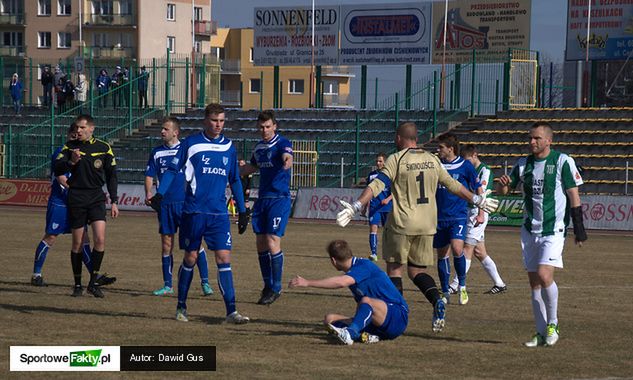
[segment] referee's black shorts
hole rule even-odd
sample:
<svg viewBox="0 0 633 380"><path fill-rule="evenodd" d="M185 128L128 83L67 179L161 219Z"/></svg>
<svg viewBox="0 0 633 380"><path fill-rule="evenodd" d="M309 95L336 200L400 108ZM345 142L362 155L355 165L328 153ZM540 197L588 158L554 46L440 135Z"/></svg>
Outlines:
<svg viewBox="0 0 633 380"><path fill-rule="evenodd" d="M68 205L68 210L69 224L71 229L83 228L92 222L101 220L106 221L106 216L105 197L100 188L99 191L73 191L69 192Z"/></svg>

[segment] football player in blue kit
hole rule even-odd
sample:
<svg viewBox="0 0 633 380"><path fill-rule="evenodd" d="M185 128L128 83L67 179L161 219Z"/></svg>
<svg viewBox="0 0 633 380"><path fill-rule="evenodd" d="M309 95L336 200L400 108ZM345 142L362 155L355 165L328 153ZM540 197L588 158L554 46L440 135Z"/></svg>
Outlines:
<svg viewBox="0 0 633 380"><path fill-rule="evenodd" d="M156 193L150 200L152 208L160 211L162 199L181 170L185 172L186 190L179 236L181 248L186 251L178 274L178 299L176 320L188 322L186 301L193 274L193 270L203 238L209 250L214 251L218 272L218 285L223 297L226 309L226 322L236 324L248 323L249 318L240 314L236 309L232 270L230 261L232 244L229 215L226 206L225 187L229 184L236 201L239 214L238 221L238 231L241 235L246 230L249 220L249 213L245 206L239 172L236 150L232 142L222 134L225 121L225 112L222 106L212 103L205 107L204 130L188 137L182 142L176 154L168 164L168 169L164 173Z"/></svg>
<svg viewBox="0 0 633 380"><path fill-rule="evenodd" d="M345 240L334 240L328 244L327 249L332 265L345 274L320 280L310 280L297 276L290 281L289 287L311 287L327 289L334 289L349 287L357 304L356 314L352 318L338 314L326 314L324 323L329 332L335 336L342 344L351 345L356 341L367 343L373 343L383 340L394 339L403 334L407 327L409 308L403 296L389 278L386 273L368 259L353 257L351 248Z"/></svg>
<svg viewBox="0 0 633 380"><path fill-rule="evenodd" d="M260 174L260 181L257 200L254 205L252 223L254 232L256 236L256 246L258 254L260 268L264 284L258 304L263 305L270 305L278 299L281 293L284 256L281 246L281 239L284 235L291 209L290 184L290 172L293 161L293 152L291 142L276 132L277 124L273 111L268 110L260 113L257 120L262 139L255 147L250 162L239 167L241 176L247 176L259 170Z"/></svg>
<svg viewBox="0 0 633 380"><path fill-rule="evenodd" d="M392 210L392 197L390 189L390 186L386 186L384 190L376 197L371 199L370 203L365 207L369 209L368 215L370 230L369 236L370 254L369 259L376 262L378 259L377 255L378 239L377 234L379 226L385 226L389 212ZM380 171L384 168L384 164L387 157L386 153L382 152L376 155L376 169L369 173L366 182L368 184L375 178L377 177Z"/></svg>
<svg viewBox="0 0 633 380"><path fill-rule="evenodd" d="M162 247L162 270L164 286L154 291L154 295L166 295L173 294L172 278L174 239L176 233L180 225L185 194L185 177L182 171L177 174L171 186L164 195L161 204L161 209L158 213L159 229ZM146 205L151 205L149 200L153 196L152 189L154 178L160 183L168 164L176 153L180 144L180 127L178 119L174 117L168 117L163 120L161 132L163 143L152 150L148 162L145 174ZM196 262L200 274L202 291L205 296L213 294L213 291L208 281L208 266L205 250L201 248Z"/></svg>
<svg viewBox="0 0 633 380"><path fill-rule="evenodd" d="M450 192L440 185L436 193L436 199L438 215L438 222L437 231L434 237L433 246L438 251L438 273L443 294L447 301L449 300L449 286L450 274L449 249L453 254L454 265L459 284L459 304L464 306L468 301L468 294L466 288L466 258L463 253L464 247L464 241L467 231L469 208L468 202ZM444 167L452 177L471 191L477 194L482 194L483 190L479 182L476 170L470 162L459 156L459 142L454 134L446 133L438 137L438 155ZM481 208L476 218L475 226L484 222L484 212Z"/></svg>
<svg viewBox="0 0 633 380"><path fill-rule="evenodd" d="M34 267L31 281L31 285L40 287L47 286L41 274L49 249L53 246L59 234L67 234L71 232L68 220L67 198L68 194L68 188L67 181L71 173L55 177L54 172L54 162L61 151L63 147L58 147L51 157L51 189L47 206L45 234L35 250ZM84 231L82 245L82 260L88 271L91 272L91 252L90 243L87 231ZM111 277L106 274L101 274L95 282L95 285L102 286L111 284L116 281L116 277ZM77 140L77 126L74 122L69 128L67 132L67 140Z"/></svg>

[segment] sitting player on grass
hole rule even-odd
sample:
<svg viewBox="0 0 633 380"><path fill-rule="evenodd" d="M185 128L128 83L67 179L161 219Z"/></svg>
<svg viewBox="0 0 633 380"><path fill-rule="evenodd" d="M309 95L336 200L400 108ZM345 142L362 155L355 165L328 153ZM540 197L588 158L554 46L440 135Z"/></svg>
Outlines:
<svg viewBox="0 0 633 380"><path fill-rule="evenodd" d="M408 323L408 305L396 287L382 270L368 259L354 257L348 243L343 240L334 240L328 244L327 249L333 266L345 274L320 280L310 280L297 276L290 281L289 287L311 287L329 289L348 287L352 292L357 303L356 313L352 318L338 314L326 314L324 323L329 332L335 336L342 344L351 345L356 341L367 343L374 343L380 340L395 339L405 331Z"/></svg>

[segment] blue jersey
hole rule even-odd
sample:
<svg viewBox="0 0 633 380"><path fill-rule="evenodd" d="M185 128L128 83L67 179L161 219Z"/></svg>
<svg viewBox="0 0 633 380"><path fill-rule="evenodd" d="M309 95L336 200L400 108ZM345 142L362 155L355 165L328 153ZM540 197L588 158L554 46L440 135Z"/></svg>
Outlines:
<svg viewBox="0 0 633 380"><path fill-rule="evenodd" d="M228 214L225 191L227 184L231 186L232 191L239 212L245 212L243 192L239 175L237 155L231 140L221 135L214 139L208 138L203 131L188 137L182 142L176 154L168 164L168 170L164 173L163 180L159 185L158 193L164 195L180 170L184 170L186 185L186 192L183 213L193 214L197 213L208 214Z"/></svg>
<svg viewBox="0 0 633 380"><path fill-rule="evenodd" d="M58 147L55 151L51 157L51 190L49 198L49 202L52 202L58 204L63 205L67 204L68 189L63 186L58 180L54 173L55 173L54 167L55 165L56 159L61 152L63 147ZM70 173L66 173L65 175L68 179L70 177Z"/></svg>
<svg viewBox="0 0 633 380"><path fill-rule="evenodd" d="M355 279L355 284L348 286L358 303L361 298L365 296L401 306L408 311L408 304L384 271L368 259L352 257L352 265L349 271L345 274Z"/></svg>
<svg viewBox="0 0 633 380"><path fill-rule="evenodd" d="M436 199L438 214L437 221L450 221L467 219L469 210L468 202L450 192L443 186L439 185L436 194ZM450 163L442 162L443 166L447 170L451 177L459 182L469 190L475 192L481 185L478 179L477 173L473 165L468 161L459 156Z"/></svg>
<svg viewBox="0 0 633 380"><path fill-rule="evenodd" d="M384 199L388 198L391 194L390 188L390 184L386 184L384 189L378 196L371 199L369 206L369 217L373 216L376 212L390 212L392 209L392 201L388 201L390 202L385 205L380 204ZM366 183L369 184L378 176L379 172L378 170L374 170L368 174Z"/></svg>
<svg viewBox="0 0 633 380"><path fill-rule="evenodd" d="M260 171L260 182L258 194L258 198L272 198L289 197L290 193L289 189L290 185L290 171L283 168L284 163L283 154L293 154L291 142L278 134L276 134L269 142L261 140L255 147L250 161L251 165L258 167Z"/></svg>
<svg viewBox="0 0 633 380"><path fill-rule="evenodd" d="M145 173L147 177L157 178L160 186L164 173L167 171L169 162L171 161L176 154L180 145L180 142L171 148L164 144L153 149L150 155ZM185 198L185 185L184 187L185 178L184 174L181 170L175 177L170 187L163 196L163 202L168 203L182 202Z"/></svg>

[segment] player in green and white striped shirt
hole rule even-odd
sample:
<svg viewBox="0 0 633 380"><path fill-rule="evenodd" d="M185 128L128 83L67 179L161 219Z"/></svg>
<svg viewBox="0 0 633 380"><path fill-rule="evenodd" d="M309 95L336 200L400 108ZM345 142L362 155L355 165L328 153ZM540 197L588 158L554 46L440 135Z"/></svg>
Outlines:
<svg viewBox="0 0 633 380"><path fill-rule="evenodd" d="M494 283L491 289L484 293L493 295L507 291L507 286L498 273L497 267L494 261L487 253L485 242L485 229L488 223L489 213L484 213L484 223L478 224L476 218L479 213L479 208L472 206L469 212L466 236L464 242L464 254L466 258L466 272L469 271L473 255L479 260L487 273ZM478 156L477 147L473 144L467 144L460 149L461 156L472 163L477 172L477 177L484 190L493 190L493 175L490 167L480 161ZM450 286L451 295L457 293L459 288L458 278L455 276Z"/></svg>
<svg viewBox="0 0 633 380"><path fill-rule="evenodd" d="M527 271L532 291L532 305L537 332L525 345L531 347L554 345L558 341L559 333L557 314L558 290L554 277L555 268L563 268L562 254L567 226L571 215L574 227L575 241L580 247L587 238L582 219L581 203L578 188L583 182L573 159L567 155L551 149L553 134L551 126L544 122L534 123L529 131L531 155L518 160L509 176L505 175L500 178L499 194L508 194L509 188L521 187L524 198L524 221L521 231L521 240L524 264Z"/></svg>

